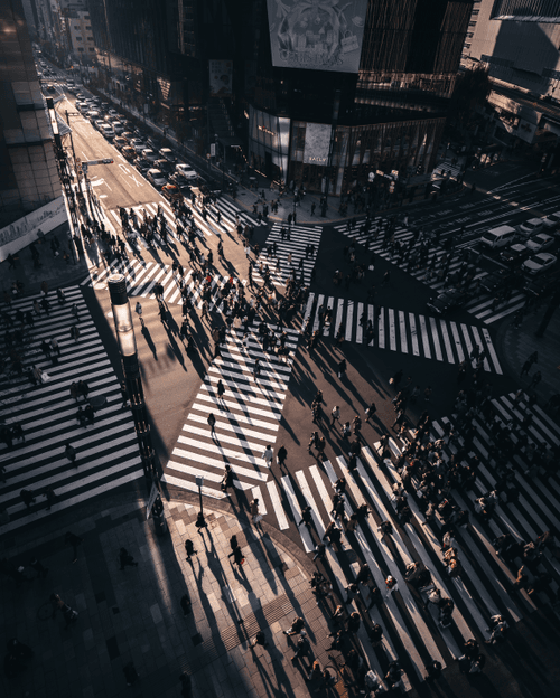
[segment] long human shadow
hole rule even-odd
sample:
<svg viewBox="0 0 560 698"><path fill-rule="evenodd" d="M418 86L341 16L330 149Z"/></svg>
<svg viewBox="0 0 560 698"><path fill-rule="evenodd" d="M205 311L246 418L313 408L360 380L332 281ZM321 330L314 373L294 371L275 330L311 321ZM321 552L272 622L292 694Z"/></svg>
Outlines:
<svg viewBox="0 0 560 698"><path fill-rule="evenodd" d="M151 333L145 323L141 330L142 335L147 343L150 350L155 360L158 361L157 348L151 336Z"/></svg>

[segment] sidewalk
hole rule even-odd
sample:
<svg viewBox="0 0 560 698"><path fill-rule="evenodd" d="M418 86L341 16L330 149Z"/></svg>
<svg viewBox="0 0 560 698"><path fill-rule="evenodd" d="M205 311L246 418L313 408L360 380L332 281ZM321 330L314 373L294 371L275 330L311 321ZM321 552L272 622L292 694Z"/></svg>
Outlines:
<svg viewBox="0 0 560 698"><path fill-rule="evenodd" d="M550 295L544 301L538 310L533 310L525 316L519 329L515 329L514 325L511 321L503 323L498 334L498 342L501 347L500 355L503 367L507 366L512 376L526 392L530 392L531 378L537 370L542 373L542 379L533 392L538 396L541 406L547 402L553 394L560 394L560 307L556 309L542 338L536 337L535 332L539 327L550 300ZM539 355L538 364L533 364L529 376L521 377L521 371L524 363L534 351L538 351Z"/></svg>
<svg viewBox="0 0 560 698"><path fill-rule="evenodd" d="M11 296L11 286L13 281L19 281L24 284L23 295L39 293L42 282L47 282L49 290L75 283L80 282L86 277L88 272L83 255L76 261L71 251L68 263L64 262L63 254L68 248L69 243L65 226L61 227L50 232L37 242L37 249L39 253L39 261L41 265L37 270L34 266L28 246L19 251L19 261L15 269L11 269L7 261L0 263L0 278L2 282L0 289L2 293L6 292ZM60 244L59 255L55 256L50 246L53 237L57 238Z"/></svg>
<svg viewBox="0 0 560 698"><path fill-rule="evenodd" d="M184 492L164 504L170 534L157 538L151 520L146 521L146 506L141 494L122 492L94 502L77 523L75 511L66 510L57 515L55 503L51 516L38 526L31 525L4 542L3 554L18 565L27 565L34 555L50 570L46 579L38 578L17 585L4 576L0 616L5 638L16 637L36 652L26 671L12 679L0 678L2 695L104 698L124 695L128 686L122 668L131 661L140 675L129 695L170 697L180 696L179 676L184 672L190 676L195 697L243 698L270 695L307 696L306 677L301 663L291 664L294 643L282 633L297 614L304 617L314 657L327 664L327 623L311 592L309 581L315 565L281 533L265 524L254 527L242 513L238 518L227 506L212 501L213 509L203 510L209 527L200 536L195 526L198 498ZM79 613L76 623L65 629L62 615L42 621L37 614L53 592ZM235 534L246 558L240 573L230 564L230 537ZM140 565L119 570L119 548L125 547ZM74 565L72 548L64 540L67 529L83 538ZM249 648L249 641L259 629L264 631L268 647ZM190 565L185 559L184 540L191 539L198 551ZM184 615L180 598L188 593L192 602L191 613Z"/></svg>

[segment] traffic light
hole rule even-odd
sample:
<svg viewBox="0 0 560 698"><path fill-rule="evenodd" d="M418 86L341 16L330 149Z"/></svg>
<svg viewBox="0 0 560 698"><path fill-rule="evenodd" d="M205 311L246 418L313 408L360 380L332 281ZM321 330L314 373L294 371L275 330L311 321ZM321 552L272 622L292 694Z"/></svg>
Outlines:
<svg viewBox="0 0 560 698"><path fill-rule="evenodd" d="M389 189L390 193L393 193L395 188L395 182L393 181L390 182L390 187Z"/></svg>
<svg viewBox="0 0 560 698"><path fill-rule="evenodd" d="M421 164L420 163L417 167L417 174L423 174L423 165Z"/></svg>

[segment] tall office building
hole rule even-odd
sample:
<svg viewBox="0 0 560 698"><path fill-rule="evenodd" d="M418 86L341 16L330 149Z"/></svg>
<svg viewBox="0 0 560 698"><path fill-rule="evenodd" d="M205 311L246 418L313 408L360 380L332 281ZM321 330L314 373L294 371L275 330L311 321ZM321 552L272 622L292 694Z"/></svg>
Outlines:
<svg viewBox="0 0 560 698"><path fill-rule="evenodd" d="M482 67L487 70L492 88L487 101L494 111L497 138L508 144L523 142L532 145L539 143L554 144L560 134L560 0L477 0L474 5L467 32L461 63L465 68Z"/></svg>
<svg viewBox="0 0 560 698"><path fill-rule="evenodd" d="M43 224L43 231L48 230L51 223L65 219L65 210L53 147L53 137L48 124L48 116L39 83L23 8L21 0L4 0L0 5L0 81L2 85L2 99L0 103L0 249L16 249L19 242L31 234L36 240L36 232Z"/></svg>
<svg viewBox="0 0 560 698"><path fill-rule="evenodd" d="M462 49L473 4L473 0L356 0L343 4L335 0L318 3L295 0L268 0L263 20L254 96L250 107L249 146L252 165L285 181L295 180L316 191L325 190L338 195L367 182L378 173L399 173L400 178L420 169L428 170L433 167L445 123L448 101L454 87Z"/></svg>

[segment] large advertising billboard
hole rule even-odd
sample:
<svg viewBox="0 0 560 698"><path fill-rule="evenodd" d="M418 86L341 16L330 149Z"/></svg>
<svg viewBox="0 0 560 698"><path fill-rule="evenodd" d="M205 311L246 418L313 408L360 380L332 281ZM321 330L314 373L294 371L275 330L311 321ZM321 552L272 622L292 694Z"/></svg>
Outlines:
<svg viewBox="0 0 560 698"><path fill-rule="evenodd" d="M332 128L331 124L320 124L308 122L306 126L304 162L321 166L326 166L328 163L328 157Z"/></svg>
<svg viewBox="0 0 560 698"><path fill-rule="evenodd" d="M311 69L350 73L357 73L360 61L367 4L367 0L289 0L268 0L269 25L273 66Z"/></svg>
<svg viewBox="0 0 560 698"><path fill-rule="evenodd" d="M232 94L232 85L233 63L231 60L216 59L209 59L209 77L210 93L213 95L228 95Z"/></svg>

